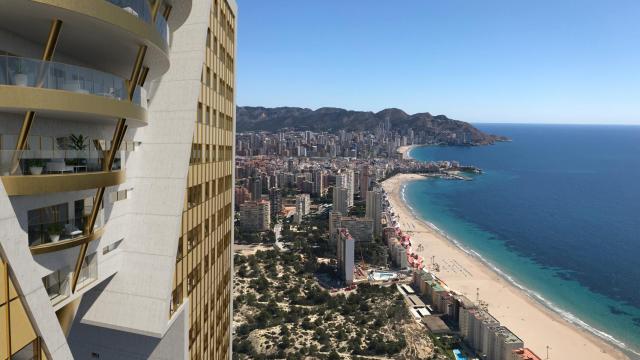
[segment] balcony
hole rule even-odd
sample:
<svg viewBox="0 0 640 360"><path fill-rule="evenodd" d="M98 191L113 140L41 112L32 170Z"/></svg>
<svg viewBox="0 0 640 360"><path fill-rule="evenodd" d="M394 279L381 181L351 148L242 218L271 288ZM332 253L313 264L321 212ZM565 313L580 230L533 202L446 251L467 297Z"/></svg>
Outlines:
<svg viewBox="0 0 640 360"><path fill-rule="evenodd" d="M53 244L67 242L70 240L78 239L85 237L83 231L87 218L85 217L81 217L79 218L72 218L44 223L39 223L29 224L28 231L29 246L32 248L37 247L41 247L46 244ZM95 225L97 229L102 227L102 221L97 221Z"/></svg>
<svg viewBox="0 0 640 360"><path fill-rule="evenodd" d="M168 45L169 43L169 28L168 24L166 20L162 14L158 14L156 20L155 26L161 37Z"/></svg>
<svg viewBox="0 0 640 360"><path fill-rule="evenodd" d="M42 278L43 284L49 296L52 305L56 305L67 299L71 294L71 283L73 275L73 270L69 267L64 267ZM94 254L87 255L83 261L78 278L78 284L77 289L80 289L90 284L98 278L97 263L97 257L95 252Z"/></svg>
<svg viewBox="0 0 640 360"><path fill-rule="evenodd" d="M148 0L105 0L108 2L137 17L145 22L150 24L152 21L152 16L150 6ZM155 24L156 29L166 44L169 45L169 36L168 38L169 30L168 25L162 14L158 13Z"/></svg>
<svg viewBox="0 0 640 360"><path fill-rule="evenodd" d="M153 80L165 73L169 69L168 44L168 34L163 33L152 20L148 0L39 0L35 1L15 0L3 0L2 12L0 10L0 28L7 29L19 37L37 44L44 43L53 18L63 22L62 34L56 46L56 52L62 53L82 64L89 64L93 67L127 79L130 74L140 44L148 47L144 65L150 68L147 79Z"/></svg>
<svg viewBox="0 0 640 360"><path fill-rule="evenodd" d="M80 151L72 150L26 150L22 151L4 150L0 152L0 171L7 195L30 195L59 192L85 190L117 185L125 182L124 163L124 151L118 151L111 170L105 171L102 164L104 160L102 152L85 150Z"/></svg>
<svg viewBox="0 0 640 360"><path fill-rule="evenodd" d="M105 0L108 2L139 18L148 23L150 23L152 18L151 13L150 5L148 0Z"/></svg>
<svg viewBox="0 0 640 360"><path fill-rule="evenodd" d="M28 223L27 228L29 247L34 255L58 251L74 247L94 240L102 236L103 230L103 214L100 208L94 227L95 230L90 234L84 232L93 203L93 198L82 199L71 203L63 203L36 209L28 211Z"/></svg>
<svg viewBox="0 0 640 360"><path fill-rule="evenodd" d="M132 102L128 101L126 81L119 77L99 71L69 64L2 55L0 59L0 107L8 111L22 112L31 110L54 117L88 121L98 119L113 121L117 118L133 119L132 126L142 126L146 124L146 104L144 90L137 86Z"/></svg>

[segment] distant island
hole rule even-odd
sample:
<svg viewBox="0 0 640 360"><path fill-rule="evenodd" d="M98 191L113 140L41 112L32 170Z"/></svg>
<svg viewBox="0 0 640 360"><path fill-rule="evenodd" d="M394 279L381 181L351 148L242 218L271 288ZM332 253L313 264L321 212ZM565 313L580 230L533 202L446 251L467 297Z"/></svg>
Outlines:
<svg viewBox="0 0 640 360"><path fill-rule="evenodd" d="M469 123L451 119L444 115L432 115L428 112L409 115L401 109L393 108L385 109L377 113L371 112L349 110L338 108L326 107L313 110L307 108L291 107L281 107L271 108L261 107L239 106L237 110L237 132L258 131L266 131L273 132L289 130L337 133L341 131L355 131L374 132L378 129L387 131L391 130L403 134L423 134L422 138L429 139L429 144L452 145L488 145L500 141L508 141L507 137L484 133Z"/></svg>

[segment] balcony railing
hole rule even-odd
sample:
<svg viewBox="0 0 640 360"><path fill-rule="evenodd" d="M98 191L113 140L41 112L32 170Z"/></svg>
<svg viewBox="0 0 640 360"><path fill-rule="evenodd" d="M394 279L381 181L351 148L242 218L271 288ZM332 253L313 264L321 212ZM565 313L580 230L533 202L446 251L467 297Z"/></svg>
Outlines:
<svg viewBox="0 0 640 360"><path fill-rule="evenodd" d="M73 65L27 58L0 55L0 85L9 85L59 90L107 97L119 100L127 100L127 89L125 79L100 71ZM133 102L137 105L141 105L141 94L138 86Z"/></svg>
<svg viewBox="0 0 640 360"><path fill-rule="evenodd" d="M169 28L166 20L162 14L158 14L157 16L155 25L157 30L160 34L163 40L168 44L169 44Z"/></svg>
<svg viewBox="0 0 640 360"><path fill-rule="evenodd" d="M150 6L148 0L106 0L110 3L121 8L131 14L139 18L148 23L151 23L151 11Z"/></svg>
<svg viewBox="0 0 640 360"><path fill-rule="evenodd" d="M87 255L84 260L78 277L78 290L86 286L98 278L97 263L97 258L96 253L92 253L94 254Z"/></svg>
<svg viewBox="0 0 640 360"><path fill-rule="evenodd" d="M50 222L38 223L28 223L28 238L30 247L46 244L55 243L76 238L83 236L83 229L87 220L84 216L80 218L69 218ZM102 227L102 216L98 216L96 222L95 227L98 228Z"/></svg>
<svg viewBox="0 0 640 360"><path fill-rule="evenodd" d="M13 175L32 175L63 174L97 172L102 172L104 157L102 152L94 150L93 151L85 150L80 151L72 150L25 150L21 151L9 150L2 150L0 153L0 175L4 176ZM111 170L119 170L124 168L123 164L125 156L125 152L121 150L116 153L116 157Z"/></svg>
<svg viewBox="0 0 640 360"><path fill-rule="evenodd" d="M70 291L70 283L72 271L68 266L64 268L56 271L51 274L46 276L42 279L45 288L53 305L56 304L69 297Z"/></svg>
<svg viewBox="0 0 640 360"><path fill-rule="evenodd" d="M152 23L152 16L149 1L147 0L105 0L116 6L150 24ZM168 25L166 19L159 13L156 17L155 25L163 40L168 44L169 42L168 33L169 35Z"/></svg>

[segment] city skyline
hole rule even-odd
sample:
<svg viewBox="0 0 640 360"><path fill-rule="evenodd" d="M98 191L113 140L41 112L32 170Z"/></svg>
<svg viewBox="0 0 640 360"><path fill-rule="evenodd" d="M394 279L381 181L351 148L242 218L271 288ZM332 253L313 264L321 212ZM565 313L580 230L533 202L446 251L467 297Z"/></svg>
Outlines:
<svg viewBox="0 0 640 360"><path fill-rule="evenodd" d="M630 40L640 34L640 28L631 17L640 10L640 5L630 1L618 1L616 5L587 1L516 3L498 0L475 4L456 1L443 4L409 1L400 9L392 11L382 3L342 2L330 1L317 4L278 2L267 4L244 0L243 26L239 28L239 80L238 104L249 106L297 106L315 109L325 106L376 112L385 108L396 107L409 113L428 112L474 123L569 123L640 124L640 112L635 103L640 91L637 85L640 75L634 64L640 60L640 53ZM264 26L267 17L270 25Z"/></svg>

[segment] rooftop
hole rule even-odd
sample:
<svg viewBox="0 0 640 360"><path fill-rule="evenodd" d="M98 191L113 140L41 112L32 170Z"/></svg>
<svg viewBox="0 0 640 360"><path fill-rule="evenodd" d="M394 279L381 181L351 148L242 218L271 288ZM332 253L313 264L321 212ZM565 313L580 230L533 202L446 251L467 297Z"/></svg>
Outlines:
<svg viewBox="0 0 640 360"><path fill-rule="evenodd" d="M527 348L521 348L513 351L514 357L514 359L521 360L541 360L541 358L534 353L534 352Z"/></svg>
<svg viewBox="0 0 640 360"><path fill-rule="evenodd" d="M421 321L426 325L430 332L436 334L449 333L450 331L447 325L443 322L441 318L437 316L430 315L428 316L424 316Z"/></svg>

